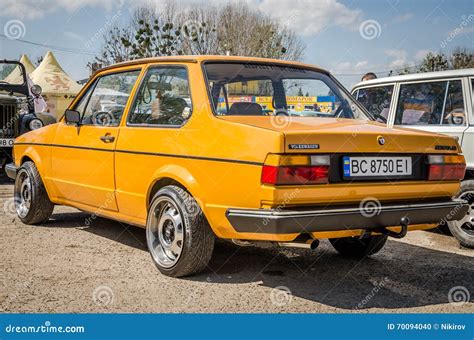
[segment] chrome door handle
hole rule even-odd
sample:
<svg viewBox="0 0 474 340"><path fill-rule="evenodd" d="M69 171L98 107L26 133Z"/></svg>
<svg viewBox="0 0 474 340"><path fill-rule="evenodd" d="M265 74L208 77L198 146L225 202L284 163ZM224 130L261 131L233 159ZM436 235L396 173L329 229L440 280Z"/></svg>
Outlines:
<svg viewBox="0 0 474 340"><path fill-rule="evenodd" d="M105 143L110 143L114 141L115 139L115 137L107 134L107 135L102 136L101 135L100 140Z"/></svg>

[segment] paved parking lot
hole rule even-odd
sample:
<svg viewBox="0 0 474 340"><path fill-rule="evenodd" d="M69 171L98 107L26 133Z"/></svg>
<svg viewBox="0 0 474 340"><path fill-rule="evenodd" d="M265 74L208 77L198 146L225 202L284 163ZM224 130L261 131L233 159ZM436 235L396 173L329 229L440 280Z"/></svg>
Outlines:
<svg viewBox="0 0 474 340"><path fill-rule="evenodd" d="M402 240L390 240L383 251L375 256L359 261L345 259L338 256L326 240L316 251L265 249L250 247L241 248L226 242L218 242L211 264L205 273L185 279L175 279L162 276L154 266L146 249L144 230L99 218L95 219L74 209L57 206L52 221L42 226L25 226L13 215L11 198L13 187L8 183L0 184L1 230L0 244L1 256L0 311L5 312L293 312L474 312L474 251L461 248L453 237L431 232L414 232Z"/></svg>

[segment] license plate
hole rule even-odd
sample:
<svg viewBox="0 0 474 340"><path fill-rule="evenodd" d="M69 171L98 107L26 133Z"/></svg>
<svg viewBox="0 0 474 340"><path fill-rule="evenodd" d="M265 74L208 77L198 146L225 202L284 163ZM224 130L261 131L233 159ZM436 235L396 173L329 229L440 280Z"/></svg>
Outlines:
<svg viewBox="0 0 474 340"><path fill-rule="evenodd" d="M358 178L365 177L391 177L408 176L412 175L412 157L357 157L345 156L343 159L343 171L344 177L354 177Z"/></svg>
<svg viewBox="0 0 474 340"><path fill-rule="evenodd" d="M13 147L14 141L14 139L4 138L0 138L0 147Z"/></svg>

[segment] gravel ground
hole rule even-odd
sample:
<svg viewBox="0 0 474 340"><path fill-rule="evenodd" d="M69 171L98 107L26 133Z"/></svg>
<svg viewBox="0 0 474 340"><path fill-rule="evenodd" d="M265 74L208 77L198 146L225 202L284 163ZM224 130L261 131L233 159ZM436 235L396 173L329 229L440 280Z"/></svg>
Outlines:
<svg viewBox="0 0 474 340"><path fill-rule="evenodd" d="M12 184L0 184L0 233L1 261L0 312L148 312L157 313L208 312L303 312L326 313L357 312L436 312L459 313L474 312L474 250L462 249L454 238L433 232L412 232L403 240L389 240L381 253L361 261L344 259L337 255L328 242L322 241L317 251L301 250L262 249L251 247L239 247L227 242L218 242L209 269L205 273L185 279L173 279L161 275L155 267L146 249L145 230L101 218L93 219L88 215L68 207L56 207L52 220L45 225L35 227L23 225L13 214L11 204Z"/></svg>

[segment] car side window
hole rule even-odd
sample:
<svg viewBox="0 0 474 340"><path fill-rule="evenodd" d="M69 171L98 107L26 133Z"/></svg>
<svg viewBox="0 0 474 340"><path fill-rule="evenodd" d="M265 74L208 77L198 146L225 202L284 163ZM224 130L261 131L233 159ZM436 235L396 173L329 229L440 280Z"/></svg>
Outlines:
<svg viewBox="0 0 474 340"><path fill-rule="evenodd" d="M394 85L388 85L386 86L373 87L367 88L363 88L359 89L357 93L356 98L365 108L377 118L382 117L382 121L387 121L393 92Z"/></svg>
<svg viewBox="0 0 474 340"><path fill-rule="evenodd" d="M443 120L443 125L465 125L466 121L465 116L464 101L463 94L462 85L461 81L448 81L448 88L445 102L445 106Z"/></svg>
<svg viewBox="0 0 474 340"><path fill-rule="evenodd" d="M90 94L87 93L76 108L82 115L81 124L86 125L113 126L118 126L124 111L127 102L133 87L140 73L140 70L130 71L105 75L99 78L96 82Z"/></svg>
<svg viewBox="0 0 474 340"><path fill-rule="evenodd" d="M395 124L400 125L461 125L465 124L465 114L461 80L451 80L449 81L441 81L421 83L405 84L401 84L400 88L400 92L395 120Z"/></svg>
<svg viewBox="0 0 474 340"><path fill-rule="evenodd" d="M134 102L128 118L128 123L139 125L160 125L179 126L184 124L191 116L192 106L187 70L185 67L171 66L166 67L156 67L149 69L141 85Z"/></svg>

